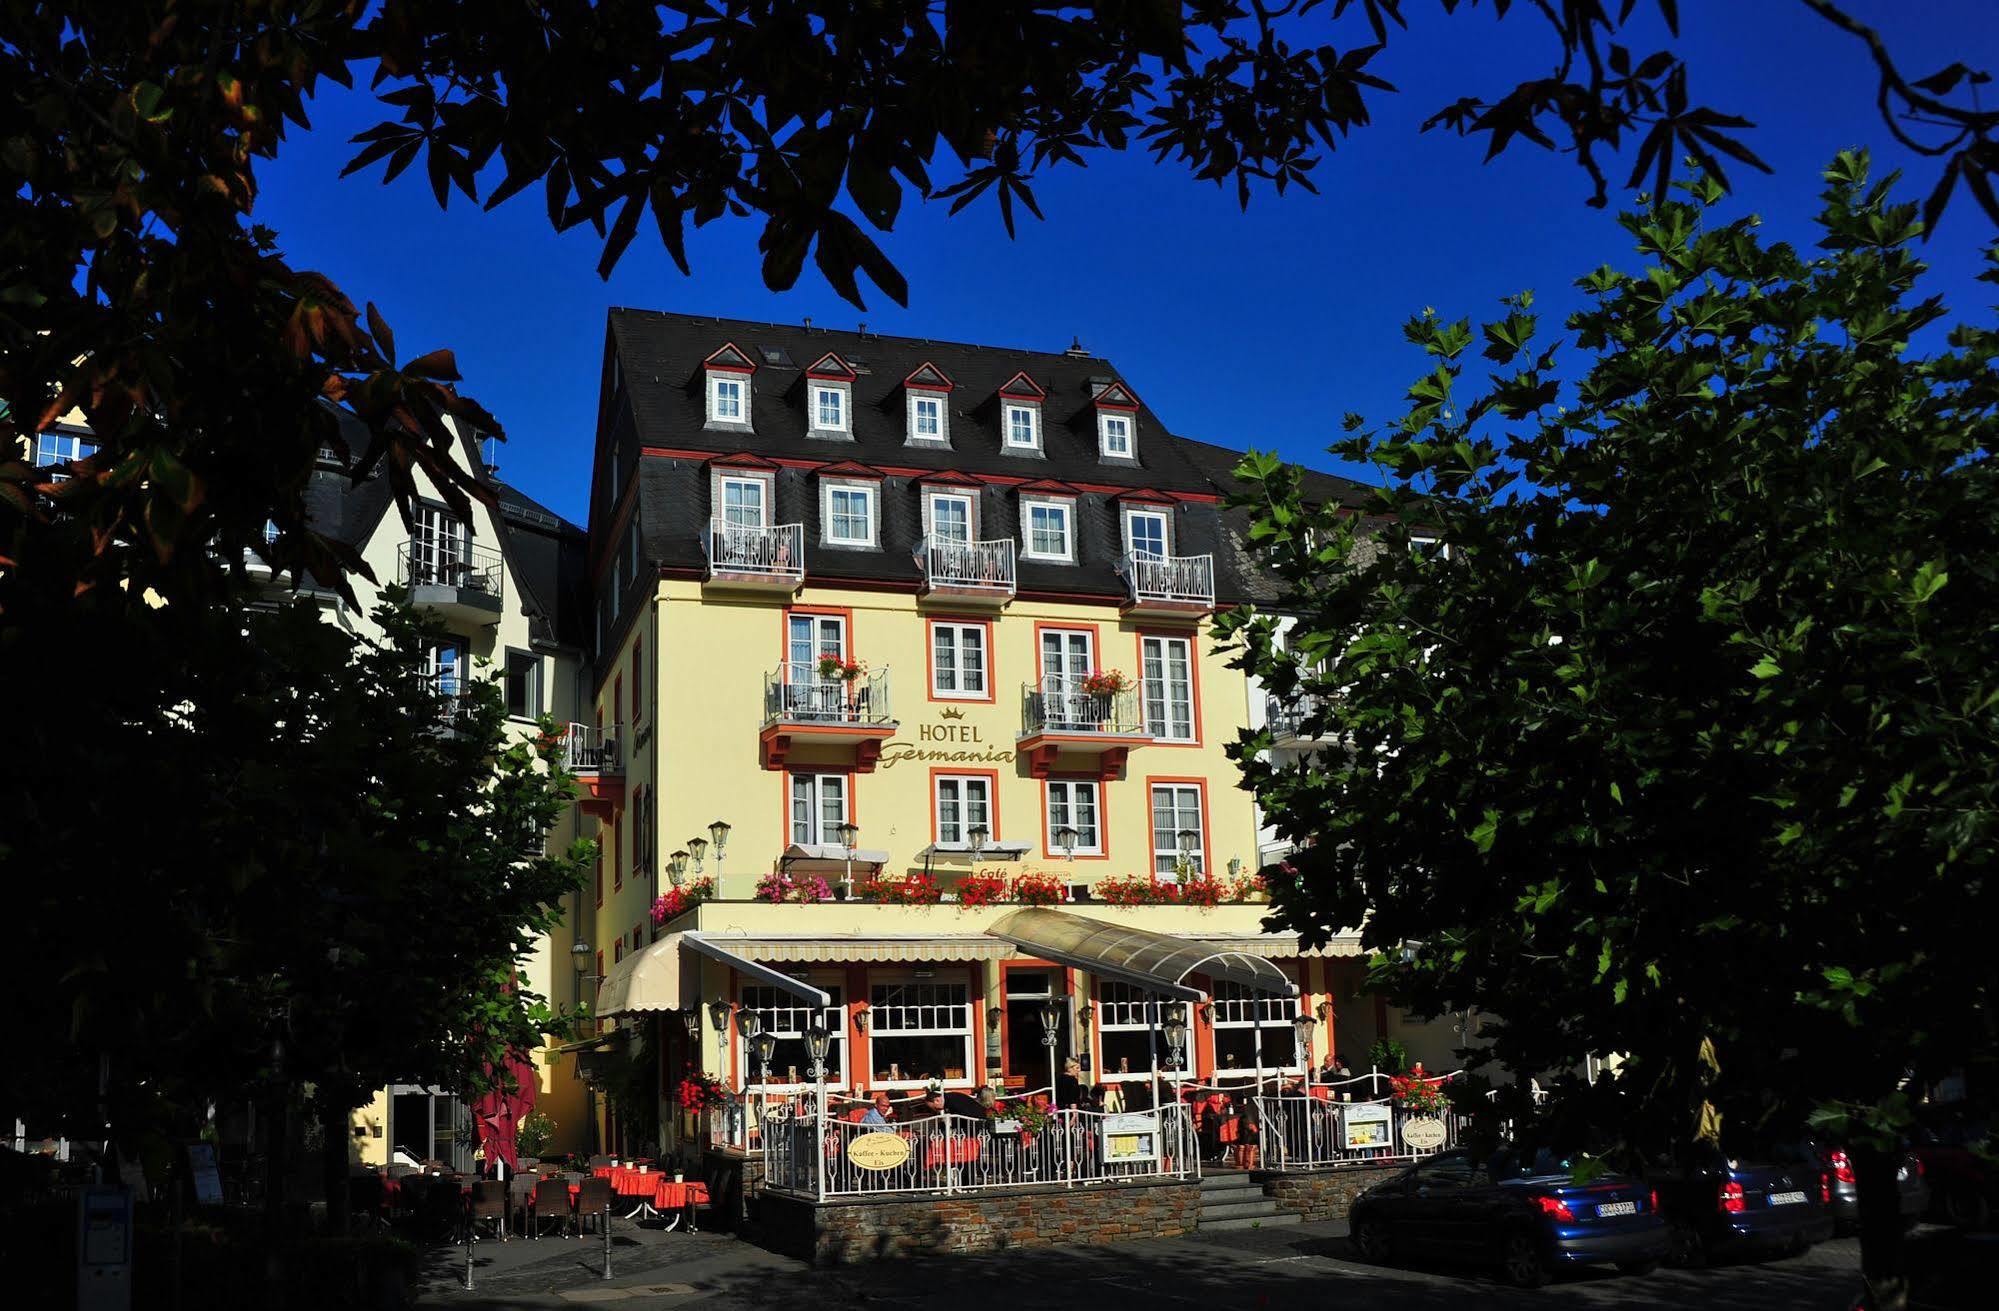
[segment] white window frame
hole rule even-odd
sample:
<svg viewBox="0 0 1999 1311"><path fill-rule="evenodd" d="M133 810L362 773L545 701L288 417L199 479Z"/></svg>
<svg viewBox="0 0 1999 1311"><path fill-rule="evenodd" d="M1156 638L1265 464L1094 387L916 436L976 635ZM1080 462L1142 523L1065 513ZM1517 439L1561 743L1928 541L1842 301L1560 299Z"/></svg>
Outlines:
<svg viewBox="0 0 1999 1311"><path fill-rule="evenodd" d="M1007 400L1002 407L1002 433L1003 449L1022 451L1038 451L1042 448L1039 405ZM1029 441L1022 442L1015 439L1013 419L1018 415L1026 416Z"/></svg>
<svg viewBox="0 0 1999 1311"><path fill-rule="evenodd" d="M932 619L929 623L931 690L932 698L942 699L991 700L991 664L987 625L980 623ZM939 636L950 633L951 667L949 671L957 687L943 687L939 676L946 672L938 658ZM979 655L977 687L967 686L965 654L968 636L973 638Z"/></svg>
<svg viewBox="0 0 1999 1311"><path fill-rule="evenodd" d="M1277 1034L1280 1048L1291 1053L1285 1064L1262 1066L1266 1073L1303 1073L1297 1061L1297 1044L1293 1022L1299 1013L1297 999L1281 994L1258 993L1230 980L1215 979L1211 987L1212 1028L1217 1031L1261 1028L1266 1033ZM1216 1076L1236 1072L1251 1074L1255 1066L1222 1067L1219 1042L1213 1049ZM1252 1037L1253 1049L1262 1040ZM1262 1012L1262 1025L1257 1022L1259 1008Z"/></svg>
<svg viewBox="0 0 1999 1311"><path fill-rule="evenodd" d="M845 1014L845 979L838 973L821 971L806 975L806 982L835 996L835 1004L827 1009L810 1006L771 985L743 983L739 1000L742 1011L755 1011L762 1019L763 1029L779 1039L802 1042L813 1019L824 1022L831 1038L827 1060L828 1088L846 1088L849 1084L849 1061ZM759 1086L772 1092L794 1093L811 1089L808 1069L801 1067L799 1081L789 1080L789 1071L773 1067L769 1084L754 1085L758 1072L740 1023L735 1029L737 1056L746 1086Z"/></svg>
<svg viewBox="0 0 1999 1311"><path fill-rule="evenodd" d="M849 389L844 385L813 380L810 387L811 410L809 427L815 432L851 433L851 397ZM833 423L826 423L823 406L829 397L838 410Z"/></svg>
<svg viewBox="0 0 1999 1311"><path fill-rule="evenodd" d="M1126 554L1136 554L1137 549L1134 525L1141 519L1158 521L1161 526L1160 540L1162 545L1160 559L1171 557L1173 543L1171 514L1161 509L1127 507L1123 514L1123 534Z"/></svg>
<svg viewBox="0 0 1999 1311"><path fill-rule="evenodd" d="M718 473L714 498L714 518L727 526L766 528L771 524L774 480L763 474ZM732 485L748 487L755 486L758 490L758 519L754 524L732 525L729 518L728 492Z"/></svg>
<svg viewBox="0 0 1999 1311"><path fill-rule="evenodd" d="M1102 1042L1103 1035L1114 1033L1146 1033L1153 1028L1151 1009L1154 1005L1160 1030L1174 1018L1174 1010L1190 1037L1195 1031L1189 1002L1172 1000L1147 993L1136 985L1100 978L1095 983L1098 1020L1097 1059L1100 1080L1107 1082L1147 1081L1151 1074L1149 1053L1145 1069L1122 1072L1112 1070ZM1161 1077L1186 1077L1192 1072L1192 1042L1185 1043L1180 1053L1180 1066L1171 1065L1171 1052L1161 1036L1156 1040Z"/></svg>
<svg viewBox="0 0 1999 1311"><path fill-rule="evenodd" d="M1098 414L1100 453L1106 459L1132 460L1136 458L1136 427L1135 416L1125 411L1100 410ZM1122 430L1123 450L1112 449L1112 429L1120 426Z"/></svg>
<svg viewBox="0 0 1999 1311"><path fill-rule="evenodd" d="M880 490L876 485L866 482L840 482L828 481L822 488L821 508L822 514L822 537L825 544L861 548L875 548L879 540L879 522ZM867 535L863 538L835 536L836 517L834 511L835 494L858 495L864 498Z"/></svg>
<svg viewBox="0 0 1999 1311"><path fill-rule="evenodd" d="M937 774L932 777L932 810L937 848L951 850L970 849L969 828L982 824L987 828L988 844L997 839L994 777L986 774ZM955 790L956 818L948 821L945 813L947 784ZM956 836L948 836L947 823L956 827ZM981 795L976 801L973 795L975 790Z"/></svg>
<svg viewBox="0 0 1999 1311"><path fill-rule="evenodd" d="M908 394L906 407L907 441L929 444L949 444L948 409L948 393L911 390ZM919 428L919 407L923 405L934 405L936 409L937 432L924 434Z"/></svg>
<svg viewBox="0 0 1999 1311"><path fill-rule="evenodd" d="M963 1075L957 1079L945 1078L942 1068L937 1072L946 1087L972 1087L983 1072L975 1063L980 1054L974 1047L973 1020L973 991L969 978L917 979L907 973L869 974L869 1019L870 1075L875 1074L873 1054L877 1040L911 1037L960 1037L963 1043ZM904 1070L903 1077L892 1080L869 1077L869 1088L895 1090L922 1088L927 1080ZM948 1022L947 1011L961 1011L962 1027ZM955 990L961 992L962 1000L943 1000Z"/></svg>
<svg viewBox="0 0 1999 1311"><path fill-rule="evenodd" d="M1023 559L1065 563L1074 563L1076 558L1075 503L1071 500L1037 496L1023 496L1020 507L1021 547L1020 555ZM1058 510L1062 517L1064 550L1060 553L1042 552L1035 549L1033 530L1033 516L1036 508Z"/></svg>
<svg viewBox="0 0 1999 1311"><path fill-rule="evenodd" d="M1094 780L1068 779L1049 779L1044 781L1044 806L1048 846L1046 854L1051 858L1059 858L1069 854L1084 856L1100 856L1104 854L1103 841L1104 817L1102 785ZM1082 840L1083 830L1076 818L1079 808L1076 800L1083 789L1090 796L1091 840L1087 843ZM1064 850L1055 836L1061 827L1077 828L1079 839L1072 853ZM1057 789L1062 795L1061 810L1058 815Z"/></svg>
<svg viewBox="0 0 1999 1311"><path fill-rule="evenodd" d="M751 421L751 375L726 370L710 370L707 375L708 422L715 424L727 424L749 426ZM732 385L737 388L737 414L733 416L722 414L722 392L725 385Z"/></svg>
<svg viewBox="0 0 1999 1311"><path fill-rule="evenodd" d="M1159 634L1140 634L1140 676L1146 732L1159 740L1191 743L1199 740L1197 716L1195 650L1192 638ZM1186 673L1184 703L1171 695L1176 685L1167 675L1170 650L1176 646L1184 651ZM1175 731L1175 710L1185 709L1185 732ZM1154 678L1151 671L1155 649L1160 675ZM1156 720L1153 711L1156 700L1160 713Z"/></svg>
<svg viewBox="0 0 1999 1311"><path fill-rule="evenodd" d="M1153 870L1155 879L1171 882L1176 873L1175 867L1179 858L1178 835L1180 830L1190 828L1198 834L1195 850L1191 853L1192 873L1206 873L1207 837L1203 823L1204 789L1199 783L1153 783L1147 789L1147 822L1153 854ZM1166 845L1162 847L1158 820L1157 795L1163 791L1174 793L1174 811L1176 822L1165 835ZM1192 823L1177 822L1182 818L1180 792L1193 794Z"/></svg>
<svg viewBox="0 0 1999 1311"><path fill-rule="evenodd" d="M544 661L541 657L530 651L524 651L518 648L507 648L501 668L503 702L508 694L506 683L511 679L512 665L515 657L523 657L530 662L527 678L527 690L528 708L524 714L514 712L509 706L507 712L510 719L529 721L537 720L542 714Z"/></svg>
<svg viewBox="0 0 1999 1311"><path fill-rule="evenodd" d="M978 497L968 492L928 492L925 499L926 534L934 541L942 542L948 540L940 535L937 528L936 507L943 502L954 502L962 504L965 508L966 533L962 544L969 544L978 539Z"/></svg>
<svg viewBox="0 0 1999 1311"><path fill-rule="evenodd" d="M837 845L838 839L833 833L820 831L826 824L828 783L839 793L839 818L833 821L834 825L848 821L852 813L852 795L851 778L847 774L823 771L797 770L788 772L786 801L787 827L790 843L802 846ZM798 827L798 811L799 789L801 783L805 783L810 793L810 832L801 834Z"/></svg>
<svg viewBox="0 0 1999 1311"><path fill-rule="evenodd" d="M34 463L37 467L76 462L96 453L100 446L91 434L55 429L36 434ZM52 481L66 480L70 474L57 474Z"/></svg>

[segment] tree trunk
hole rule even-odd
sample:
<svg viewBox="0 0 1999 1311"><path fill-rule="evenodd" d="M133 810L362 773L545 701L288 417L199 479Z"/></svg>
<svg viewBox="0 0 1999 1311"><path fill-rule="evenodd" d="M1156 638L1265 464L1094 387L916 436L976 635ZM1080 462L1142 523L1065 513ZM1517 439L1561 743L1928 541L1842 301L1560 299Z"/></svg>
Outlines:
<svg viewBox="0 0 1999 1311"><path fill-rule="evenodd" d="M328 1233L345 1234L349 1227L349 1112L330 1101L318 1105L322 1132L321 1163Z"/></svg>
<svg viewBox="0 0 1999 1311"><path fill-rule="evenodd" d="M1872 1311L1900 1311L1908 1305L1908 1285L1905 1266L1905 1246L1897 1174L1902 1152L1857 1146L1851 1153L1858 1189L1862 1274L1867 1286L1866 1306Z"/></svg>

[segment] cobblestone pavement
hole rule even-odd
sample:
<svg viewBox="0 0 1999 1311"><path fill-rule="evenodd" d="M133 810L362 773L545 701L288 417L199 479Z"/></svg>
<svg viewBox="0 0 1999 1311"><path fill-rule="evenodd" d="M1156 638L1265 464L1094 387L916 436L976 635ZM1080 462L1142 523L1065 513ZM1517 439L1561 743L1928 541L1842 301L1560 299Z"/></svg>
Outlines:
<svg viewBox="0 0 1999 1311"><path fill-rule="evenodd" d="M1278 1311L1325 1306L1423 1311L1472 1308L1700 1308L1704 1311L1771 1311L1779 1307L1844 1311L1858 1289L1858 1246L1851 1238L1823 1244L1800 1257L1632 1277L1594 1270L1567 1274L1545 1289L1524 1293L1477 1271L1446 1273L1364 1265L1352 1259L1341 1222L1138 1242L1110 1248L1039 1249L974 1257L943 1257L818 1272L726 1236L617 1231L612 1279L601 1279L601 1241L485 1244L478 1250L474 1292L461 1291L463 1248L439 1254L423 1306L478 1311L587 1306L746 1311L1066 1311ZM1994 1305L1990 1288L1999 1271L1999 1243L1933 1234L1924 1259L1957 1269L1955 1282L1933 1278L1917 1303L1921 1311L1952 1311Z"/></svg>

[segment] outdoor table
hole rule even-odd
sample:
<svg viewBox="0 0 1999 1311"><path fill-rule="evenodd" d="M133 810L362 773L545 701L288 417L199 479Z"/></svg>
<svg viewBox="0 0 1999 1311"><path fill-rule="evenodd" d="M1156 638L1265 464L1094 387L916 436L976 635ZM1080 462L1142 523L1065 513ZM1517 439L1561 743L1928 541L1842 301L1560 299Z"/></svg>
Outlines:
<svg viewBox="0 0 1999 1311"><path fill-rule="evenodd" d="M632 1219L642 1214L650 1218L658 1213L653 1204L662 1175L656 1171L625 1167L613 1167L609 1177L613 1192L621 1198L638 1199L625 1218Z"/></svg>
<svg viewBox="0 0 1999 1311"><path fill-rule="evenodd" d="M674 1182L670 1176L659 1176L653 1201L657 1210L672 1216L668 1229L675 1228L683 1214L689 1222L689 1233L698 1232L697 1207L712 1204L706 1184L696 1181Z"/></svg>

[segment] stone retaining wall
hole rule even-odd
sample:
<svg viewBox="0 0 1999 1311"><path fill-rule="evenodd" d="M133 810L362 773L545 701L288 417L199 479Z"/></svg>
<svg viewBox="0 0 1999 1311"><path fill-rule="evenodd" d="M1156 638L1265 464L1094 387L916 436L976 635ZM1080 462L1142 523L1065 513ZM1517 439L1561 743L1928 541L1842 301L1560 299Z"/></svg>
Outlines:
<svg viewBox="0 0 1999 1311"><path fill-rule="evenodd" d="M1252 1175L1280 1210L1297 1214L1307 1220L1345 1219L1354 1196L1406 1169L1406 1163L1392 1166L1331 1169L1314 1171L1257 1172Z"/></svg>
<svg viewBox="0 0 1999 1311"><path fill-rule="evenodd" d="M1191 1233L1197 1224L1200 1191L1196 1182L1167 1180L1073 1188L1038 1188L979 1195L939 1196L898 1194L817 1203L770 1191L760 1196L756 1221L745 1235L769 1249L820 1265L840 1265L945 1253L978 1253L1063 1245L1092 1245Z"/></svg>

